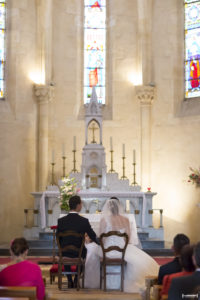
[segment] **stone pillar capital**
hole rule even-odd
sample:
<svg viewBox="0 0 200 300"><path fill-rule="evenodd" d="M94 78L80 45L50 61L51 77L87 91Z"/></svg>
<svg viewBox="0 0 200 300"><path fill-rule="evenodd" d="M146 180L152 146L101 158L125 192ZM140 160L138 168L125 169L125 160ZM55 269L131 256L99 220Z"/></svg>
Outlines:
<svg viewBox="0 0 200 300"><path fill-rule="evenodd" d="M54 95L54 86L43 85L39 84L35 84L34 86L34 90L36 98L39 104L45 104L51 101L52 99L53 101Z"/></svg>
<svg viewBox="0 0 200 300"><path fill-rule="evenodd" d="M140 101L141 105L150 105L152 104L155 97L155 87L153 86L137 86L136 89L136 93L137 97Z"/></svg>

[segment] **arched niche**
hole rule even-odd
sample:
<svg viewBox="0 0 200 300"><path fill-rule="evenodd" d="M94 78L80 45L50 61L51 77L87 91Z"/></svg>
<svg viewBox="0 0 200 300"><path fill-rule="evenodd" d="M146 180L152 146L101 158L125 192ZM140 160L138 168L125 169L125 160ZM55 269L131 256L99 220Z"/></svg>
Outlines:
<svg viewBox="0 0 200 300"><path fill-rule="evenodd" d="M93 119L88 123L87 130L87 144L100 144L101 140L100 139L100 125L97 120Z"/></svg>

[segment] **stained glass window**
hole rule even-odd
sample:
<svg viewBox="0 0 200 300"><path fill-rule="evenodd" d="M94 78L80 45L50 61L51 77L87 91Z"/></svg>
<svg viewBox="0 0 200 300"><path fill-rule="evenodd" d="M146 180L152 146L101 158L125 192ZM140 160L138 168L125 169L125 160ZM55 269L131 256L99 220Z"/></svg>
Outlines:
<svg viewBox="0 0 200 300"><path fill-rule="evenodd" d="M85 4L84 11L84 103L89 103L92 92L92 87L95 86L98 100L100 103L105 104L105 75L106 53L106 0L85 0L84 3Z"/></svg>
<svg viewBox="0 0 200 300"><path fill-rule="evenodd" d="M188 98L196 97L200 97L200 1L194 0L185 0L185 97Z"/></svg>

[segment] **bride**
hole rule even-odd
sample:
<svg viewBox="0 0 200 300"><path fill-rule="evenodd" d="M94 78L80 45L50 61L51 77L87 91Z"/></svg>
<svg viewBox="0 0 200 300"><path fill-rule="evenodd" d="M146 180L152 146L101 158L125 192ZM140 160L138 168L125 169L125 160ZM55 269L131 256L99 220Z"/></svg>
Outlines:
<svg viewBox="0 0 200 300"><path fill-rule="evenodd" d="M127 264L125 268L124 285L124 291L126 292L143 293L145 289L145 276L150 275L158 275L159 266L154 259L147 254L136 246L134 246L138 243L137 234L136 232L131 232L131 227L128 218L123 215L123 209L120 204L119 200L115 198L107 200L103 208L102 217L100 221L100 234L104 232L112 231L114 230L127 233L129 237L129 243L126 250L125 257ZM100 257L102 256L102 252L101 247L94 243L90 243L89 240L86 245L87 251L86 263L85 268L85 288L100 288ZM107 289L117 289L120 283L120 276L114 275L107 275ZM116 244L121 243L121 237L112 236L107 238L106 247ZM115 253L110 252L112 257L115 257ZM136 237L133 240L132 236ZM112 268L117 268L113 266Z"/></svg>

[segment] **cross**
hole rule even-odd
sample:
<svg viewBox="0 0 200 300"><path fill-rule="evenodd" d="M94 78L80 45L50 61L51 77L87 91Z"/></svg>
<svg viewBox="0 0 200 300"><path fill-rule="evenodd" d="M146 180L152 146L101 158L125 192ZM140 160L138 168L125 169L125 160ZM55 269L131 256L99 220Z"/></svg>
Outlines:
<svg viewBox="0 0 200 300"><path fill-rule="evenodd" d="M91 126L90 130L92 130L92 139L91 143L96 143L95 138L95 130L99 129L97 128L99 127L95 127L95 122L93 122Z"/></svg>

